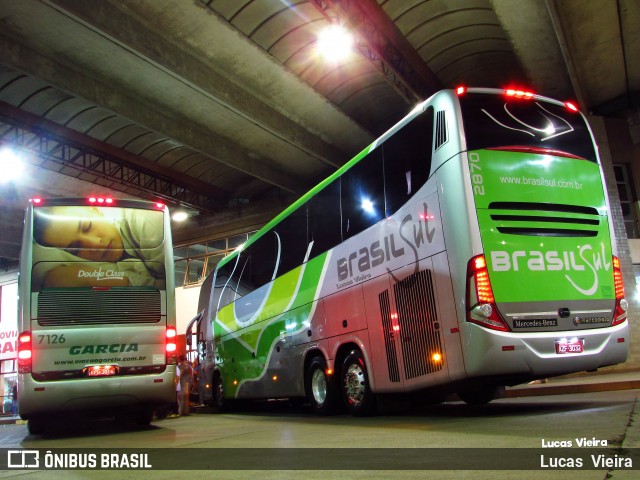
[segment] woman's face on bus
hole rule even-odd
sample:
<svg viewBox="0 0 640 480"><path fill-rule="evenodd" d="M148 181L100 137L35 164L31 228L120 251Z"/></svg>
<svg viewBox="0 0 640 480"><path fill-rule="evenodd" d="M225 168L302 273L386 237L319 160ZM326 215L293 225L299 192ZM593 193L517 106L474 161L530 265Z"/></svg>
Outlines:
<svg viewBox="0 0 640 480"><path fill-rule="evenodd" d="M92 261L114 262L120 260L124 252L122 238L116 226L109 220L104 217L98 209L94 208L54 207L52 213L55 220L50 222L45 229L42 240L46 245L63 249L68 252L81 258Z"/></svg>

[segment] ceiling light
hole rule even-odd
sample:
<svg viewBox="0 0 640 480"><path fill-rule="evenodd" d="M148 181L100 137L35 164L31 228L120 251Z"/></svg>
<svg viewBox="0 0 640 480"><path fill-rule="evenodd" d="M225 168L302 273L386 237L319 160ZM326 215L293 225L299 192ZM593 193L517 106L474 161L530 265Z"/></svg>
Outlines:
<svg viewBox="0 0 640 480"><path fill-rule="evenodd" d="M186 220L189 216L187 212L183 211L177 211L179 212L175 212L172 216L172 219L177 222L181 222Z"/></svg>
<svg viewBox="0 0 640 480"><path fill-rule="evenodd" d="M336 62L344 60L350 55L352 47L354 41L351 33L341 26L333 24L321 31L317 39L317 47L319 54L327 60Z"/></svg>
<svg viewBox="0 0 640 480"><path fill-rule="evenodd" d="M0 183L8 183L17 180L22 176L24 169L23 163L20 157L10 148L4 148L0 149L0 171L3 173L0 176Z"/></svg>

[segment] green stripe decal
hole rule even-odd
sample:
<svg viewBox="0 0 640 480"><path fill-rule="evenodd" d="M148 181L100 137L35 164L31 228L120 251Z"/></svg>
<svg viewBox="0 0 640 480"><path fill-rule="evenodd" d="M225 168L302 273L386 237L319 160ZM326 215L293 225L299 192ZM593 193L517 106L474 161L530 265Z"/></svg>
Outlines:
<svg viewBox="0 0 640 480"><path fill-rule="evenodd" d="M220 365L223 377L225 392L235 396L241 382L260 378L265 373L271 351L277 340L308 326L308 321L318 297L329 256L327 252L275 280L264 304L251 319L236 319L233 304L229 304L219 311L214 321L214 335L217 339L216 348L220 350L220 356L229 359L233 359L232 363L226 362ZM237 301L252 301L250 294ZM244 327L241 334L236 333L241 323Z"/></svg>

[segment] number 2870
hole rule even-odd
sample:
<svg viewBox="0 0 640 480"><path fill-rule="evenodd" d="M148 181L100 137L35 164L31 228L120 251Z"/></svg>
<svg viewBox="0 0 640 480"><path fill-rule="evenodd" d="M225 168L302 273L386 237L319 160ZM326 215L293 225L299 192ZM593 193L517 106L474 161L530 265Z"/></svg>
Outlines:
<svg viewBox="0 0 640 480"><path fill-rule="evenodd" d="M480 157L477 152L469 153L469 163L470 169L471 179L473 186L473 190L474 194L479 195L485 195L485 188L483 182L483 178L480 163Z"/></svg>

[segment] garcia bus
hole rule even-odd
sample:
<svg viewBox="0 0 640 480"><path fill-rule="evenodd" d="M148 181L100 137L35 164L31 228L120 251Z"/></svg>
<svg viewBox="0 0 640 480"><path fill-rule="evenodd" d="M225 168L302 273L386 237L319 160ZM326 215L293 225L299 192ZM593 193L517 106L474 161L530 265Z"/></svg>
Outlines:
<svg viewBox="0 0 640 480"><path fill-rule="evenodd" d="M463 88L436 93L358 155L294 203L220 263L203 285L196 319L206 400L221 408L236 399L307 398L317 413L330 413L343 404L355 416L372 413L377 394L396 393L432 394L455 391L467 403L486 403L497 396L501 388L538 378L589 370L626 361L629 342L627 310L618 258L614 256L608 201L596 147L587 121L575 106L523 91Z"/></svg>
<svg viewBox="0 0 640 480"><path fill-rule="evenodd" d="M89 199L34 199L26 209L20 263L19 292L18 384L18 407L20 416L28 421L29 433L40 434L62 413L128 416L143 424L150 423L155 406L175 402L176 344L173 256L168 210L164 205L150 202L93 197Z"/></svg>

